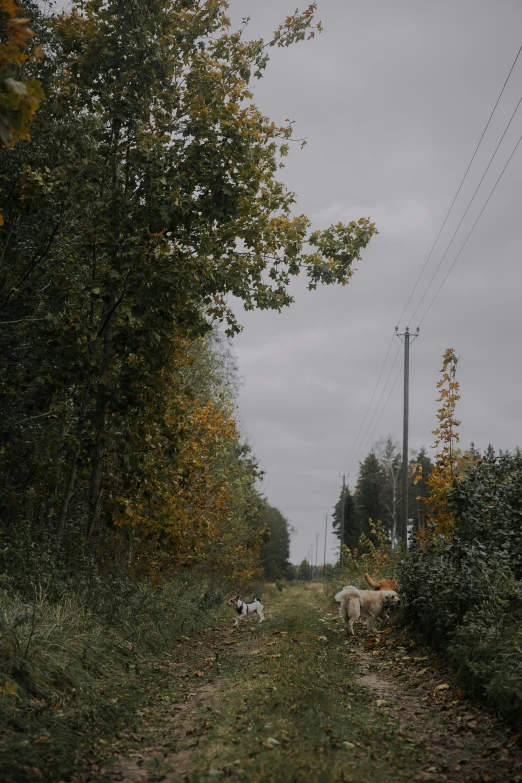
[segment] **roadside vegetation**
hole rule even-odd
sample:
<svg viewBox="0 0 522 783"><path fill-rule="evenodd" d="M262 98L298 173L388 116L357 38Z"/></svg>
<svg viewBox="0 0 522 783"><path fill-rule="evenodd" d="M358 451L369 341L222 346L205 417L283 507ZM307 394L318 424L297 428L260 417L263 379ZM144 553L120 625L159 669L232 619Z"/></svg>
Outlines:
<svg viewBox="0 0 522 783"><path fill-rule="evenodd" d="M257 109L251 88L268 67L270 51L312 38L320 29L313 4L282 21L269 40L249 40L246 25L233 31L222 0L77 0L64 11L32 0L0 0L0 649L0 734L6 753L3 779L66 778L95 736L111 732L136 705L135 684L155 656L168 655L175 641L213 623L228 590L243 590L264 572L281 581L288 570L289 523L259 493L261 470L235 419L238 378L228 339L241 328L230 299L239 307L279 310L291 304L290 279L303 272L311 290L322 284L346 284L376 228L367 218L315 232L308 218L295 211L295 197L277 178L294 141L291 121L278 126Z"/></svg>
<svg viewBox="0 0 522 783"><path fill-rule="evenodd" d="M522 456L519 450L497 454L491 445L482 455L473 445L463 453L458 447L458 420L455 415L460 393L457 377L457 359L453 348L445 352L438 389L439 393L433 464L424 449L410 463L410 496L419 491L411 505L414 527L408 552L392 545L400 511L400 487L398 479L402 471L401 458L391 439L378 444L362 463L353 497L347 492L345 500L345 537L344 568L337 567L335 574L336 586L350 582L362 588L367 588L363 575L366 571L377 579L392 575L398 582L402 608L397 622L406 624L411 633L433 647L452 664L460 682L467 692L479 698L519 729L522 724ZM341 497L334 510L335 528L340 539Z"/></svg>

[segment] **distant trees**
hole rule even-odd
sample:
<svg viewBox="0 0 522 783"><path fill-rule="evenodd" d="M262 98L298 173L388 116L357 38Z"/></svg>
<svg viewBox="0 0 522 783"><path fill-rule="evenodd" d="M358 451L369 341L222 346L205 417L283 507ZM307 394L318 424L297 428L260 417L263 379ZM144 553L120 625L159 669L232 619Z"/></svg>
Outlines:
<svg viewBox="0 0 522 783"><path fill-rule="evenodd" d="M345 545L352 549L356 546L362 531L359 528L359 524L356 518L354 499L352 494L348 486L346 486L344 500L344 541ZM343 505L342 496L342 488L339 497L334 507L332 515L332 528L335 536L341 541L341 518Z"/></svg>
<svg viewBox="0 0 522 783"><path fill-rule="evenodd" d="M297 569L297 579L302 580L310 580L312 575L312 569L309 562L306 558L302 560Z"/></svg>
<svg viewBox="0 0 522 783"><path fill-rule="evenodd" d="M289 560L290 550L290 540L292 529L287 520L278 509L264 503L261 512L261 520L264 526L264 535L267 539L261 548L259 564L263 569L265 578L272 581L288 577L291 567Z"/></svg>
<svg viewBox="0 0 522 783"><path fill-rule="evenodd" d="M398 543L399 522L402 502L402 457L393 438L389 437L378 442L360 464L356 485L352 493L348 486L345 491L344 537L345 545L352 551L357 548L361 534L371 538L370 519L374 522L380 521L390 544L395 547ZM414 466L422 466L422 476L416 486L411 478L409 482L409 503L410 517L417 523L421 513L426 513L426 505L417 496L428 497L430 490L428 479L433 466L424 446L409 464L408 469L411 473ZM342 490L333 511L333 529L337 539L341 540L340 520L342 503Z"/></svg>

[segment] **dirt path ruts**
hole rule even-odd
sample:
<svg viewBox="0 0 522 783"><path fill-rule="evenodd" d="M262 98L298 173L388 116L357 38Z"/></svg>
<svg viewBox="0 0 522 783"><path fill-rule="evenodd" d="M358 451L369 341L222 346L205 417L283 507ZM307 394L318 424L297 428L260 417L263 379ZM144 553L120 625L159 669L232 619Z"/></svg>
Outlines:
<svg viewBox="0 0 522 783"><path fill-rule="evenodd" d="M361 641L352 642L351 660L358 666L357 682L374 694L376 705L394 721L398 733L408 742L420 747L425 751L428 764L413 780L421 782L448 783L520 783L522 779L522 752L517 739L490 712L468 699L455 683L452 673L431 654L415 645L412 641L397 634L366 634L363 630Z"/></svg>
<svg viewBox="0 0 522 783"><path fill-rule="evenodd" d="M182 638L170 657L157 663L146 684L150 695L134 726L120 733L116 743L76 779L76 783L164 783L209 781L219 777L263 783L406 783L522 783L522 753L516 739L490 713L467 700L437 658L394 630L372 635L359 625L357 640L346 641L337 612L319 592L298 587L272 597L267 624L243 624L239 630L231 629L230 622L192 639Z"/></svg>

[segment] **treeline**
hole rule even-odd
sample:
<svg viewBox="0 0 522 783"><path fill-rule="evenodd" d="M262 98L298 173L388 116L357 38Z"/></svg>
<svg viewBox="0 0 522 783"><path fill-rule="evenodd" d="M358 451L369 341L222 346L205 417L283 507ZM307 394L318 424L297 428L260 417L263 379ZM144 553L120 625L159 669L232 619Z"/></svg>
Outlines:
<svg viewBox="0 0 522 783"><path fill-rule="evenodd" d="M370 519L374 523L381 522L391 546L396 546L402 537L401 520L402 494L402 457L393 438L389 437L376 444L360 464L356 484L353 492L346 486L344 492L344 543L352 552L358 548L361 535L370 536ZM413 481L409 481L409 493L408 504L410 518L417 522L426 511L426 507L418 497L428 497L429 489L427 479L434 466L424 447L418 453L407 466L409 476L415 463L422 466L422 481L414 487ZM332 524L336 537L341 541L341 520L343 505L343 489L333 509Z"/></svg>
<svg viewBox="0 0 522 783"><path fill-rule="evenodd" d="M380 522L390 546L396 547L402 539L401 516L403 487L402 478L402 455L392 437L376 444L360 464L356 484L353 492L346 486L344 492L344 543L353 553L358 547L362 536L371 537L371 523ZM424 446L408 462L408 510L413 530L422 530L436 513L429 503L431 491L429 480L435 465ZM456 477L464 475L467 468L477 462L481 456L473 442L467 450L454 449ZM341 541L341 524L343 493L342 488L333 510L332 523L335 536ZM491 445L486 453L491 452Z"/></svg>
<svg viewBox="0 0 522 783"><path fill-rule="evenodd" d="M234 390L224 343L215 338L217 322L231 335L240 329L229 303L231 295L246 308L281 309L292 301L287 289L291 277L305 271L312 289L320 283L346 283L376 228L366 219L312 233L307 217L293 213L294 196L276 179L292 138L292 123L277 126L252 104L251 82L264 74L271 46L283 47L314 35L313 6L288 18L269 41L247 40L243 31L232 31L222 0L108 0L104 2L73 2L71 12L45 17L35 2L1 2L0 17L4 32L0 62L1 105L0 200L3 224L0 230L0 352L1 356L0 537L1 564L19 588L32 583L34 574L59 582L78 575L87 559L105 573L118 569L155 579L199 563L246 582L256 573L263 538L280 533L255 488L259 470L234 421Z"/></svg>

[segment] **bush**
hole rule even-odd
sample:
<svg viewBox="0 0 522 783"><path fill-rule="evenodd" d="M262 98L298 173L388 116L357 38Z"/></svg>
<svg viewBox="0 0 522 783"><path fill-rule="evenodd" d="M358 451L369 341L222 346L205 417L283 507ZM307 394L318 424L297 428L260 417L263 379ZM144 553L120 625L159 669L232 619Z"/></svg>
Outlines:
<svg viewBox="0 0 522 783"><path fill-rule="evenodd" d="M515 723L522 724L522 635L520 630L522 617L522 529L522 461L519 454L487 458L470 468L450 492L449 503L456 522L452 540L428 551L411 551L399 564L399 581L405 619L425 641L447 654L452 662L463 685L472 693L482 698L502 715Z"/></svg>

